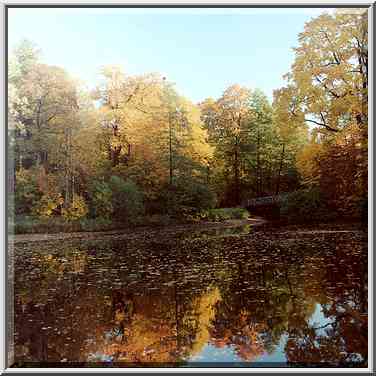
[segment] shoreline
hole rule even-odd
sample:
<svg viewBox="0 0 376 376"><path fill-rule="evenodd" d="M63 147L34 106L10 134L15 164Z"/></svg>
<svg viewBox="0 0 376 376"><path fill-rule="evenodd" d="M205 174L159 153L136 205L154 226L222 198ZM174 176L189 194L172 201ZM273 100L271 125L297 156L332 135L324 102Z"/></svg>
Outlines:
<svg viewBox="0 0 376 376"><path fill-rule="evenodd" d="M157 235L158 233L171 234L179 234L193 232L203 232L207 231L234 228L250 225L258 232L270 232L277 233L281 236L289 236L293 234L298 234L302 236L307 236L316 234L347 233L367 233L368 229L368 225L358 221L350 222L343 222L304 224L289 224L270 221L261 217L253 217L246 219L233 219L220 222L202 222L191 224L181 224L161 226L141 226L133 228L128 228L116 230L98 231L47 233L35 233L13 234L8 234L8 245L15 245L27 243L48 242L53 242L61 240L84 240L118 239L123 240L140 238L146 234L150 234Z"/></svg>
<svg viewBox="0 0 376 376"><path fill-rule="evenodd" d="M259 226L267 223L268 221L261 217L254 217L241 220L233 219L220 222L201 222L193 224L181 224L162 226L141 226L134 228L121 229L117 230L99 231L66 232L54 233L35 233L13 234L8 234L8 243L18 244L19 243L49 241L78 239L88 239L116 236L124 236L141 235L146 232L158 232L162 231L167 232L181 232L202 230L202 231L214 229L228 228L244 226L246 225Z"/></svg>

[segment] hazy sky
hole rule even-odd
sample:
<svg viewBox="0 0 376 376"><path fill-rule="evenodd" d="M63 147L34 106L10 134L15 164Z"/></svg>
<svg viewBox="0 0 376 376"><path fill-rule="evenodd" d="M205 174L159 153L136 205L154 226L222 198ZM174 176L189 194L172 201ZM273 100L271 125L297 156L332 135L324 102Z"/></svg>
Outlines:
<svg viewBox="0 0 376 376"><path fill-rule="evenodd" d="M282 76L288 71L293 59L293 48L298 42L298 33L302 31L305 22L324 11L317 9L123 9L9 9L9 49L23 38L29 38L41 48L43 61L48 64L61 66L74 76L83 80L91 87L98 81L100 66L105 65L122 65L128 74L137 74L159 72L165 75L169 81L175 82L179 92L196 102L210 96L215 98L219 97L225 88L231 84L236 83L263 90L271 99L273 90L283 85Z"/></svg>

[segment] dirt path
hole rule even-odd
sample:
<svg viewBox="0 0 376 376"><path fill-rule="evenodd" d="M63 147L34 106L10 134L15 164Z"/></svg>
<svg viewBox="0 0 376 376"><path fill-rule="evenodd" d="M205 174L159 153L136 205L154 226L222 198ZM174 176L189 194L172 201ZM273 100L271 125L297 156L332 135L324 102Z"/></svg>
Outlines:
<svg viewBox="0 0 376 376"><path fill-rule="evenodd" d="M61 233L29 234L23 234L9 235L9 242L15 244L20 243L64 240L77 239L94 239L108 237L127 238L129 237L140 236L146 232L149 233L167 232L169 233L173 232L178 233L182 232L206 230L222 228L238 227L249 224L254 226L266 223L266 220L260 217L254 217L244 220L229 220L222 222L202 222L195 224L154 227L140 227L133 229L116 230L95 232L83 232Z"/></svg>

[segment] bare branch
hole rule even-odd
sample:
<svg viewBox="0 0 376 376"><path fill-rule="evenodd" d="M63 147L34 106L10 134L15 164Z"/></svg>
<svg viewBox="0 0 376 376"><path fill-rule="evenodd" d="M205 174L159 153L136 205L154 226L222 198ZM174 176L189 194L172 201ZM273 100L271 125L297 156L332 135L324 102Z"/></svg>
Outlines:
<svg viewBox="0 0 376 376"><path fill-rule="evenodd" d="M328 130L334 132L339 132L339 130L331 127L326 124L318 122L314 120L310 119L303 119L307 122L310 122L320 126L322 126Z"/></svg>

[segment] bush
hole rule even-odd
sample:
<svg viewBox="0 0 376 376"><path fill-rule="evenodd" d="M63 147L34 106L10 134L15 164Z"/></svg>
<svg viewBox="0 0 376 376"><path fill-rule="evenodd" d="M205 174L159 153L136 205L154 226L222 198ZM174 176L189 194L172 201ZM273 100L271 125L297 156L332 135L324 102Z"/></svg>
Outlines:
<svg viewBox="0 0 376 376"><path fill-rule="evenodd" d="M110 179L109 185L112 192L112 203L114 210L114 214L116 218L122 221L127 222L132 224L136 222L138 217L144 215L144 210L143 195L136 184L129 179L125 181L117 176L112 176Z"/></svg>
<svg viewBox="0 0 376 376"><path fill-rule="evenodd" d="M327 220L331 219L335 214L328 209L323 196L318 188L310 188L312 189L301 190L287 194L282 201L280 205L280 214L289 222L298 222L302 223L307 222L313 222Z"/></svg>
<svg viewBox="0 0 376 376"><path fill-rule="evenodd" d="M38 187L36 176L36 172L32 170L27 170L23 168L16 172L15 183L14 206L15 214L25 214L30 213L33 207L41 200L42 194Z"/></svg>
<svg viewBox="0 0 376 376"><path fill-rule="evenodd" d="M179 179L173 187L167 185L160 191L159 195L152 206L159 209L159 212L167 213L172 216L179 219L187 219L195 217L199 212L205 209L212 208L216 202L216 196L206 185L196 181L190 181L183 179Z"/></svg>
<svg viewBox="0 0 376 376"><path fill-rule="evenodd" d="M215 222L228 220L233 219L245 219L249 217L249 213L246 209L235 207L237 208L227 208L211 209L201 212L200 218L209 221L215 221Z"/></svg>
<svg viewBox="0 0 376 376"><path fill-rule="evenodd" d="M42 218L48 218L52 216L55 212L64 202L64 200L60 193L45 193L41 198L37 204L33 207L33 213Z"/></svg>
<svg viewBox="0 0 376 376"><path fill-rule="evenodd" d="M82 197L78 195L74 195L72 202L69 206L70 207L64 208L62 210L62 215L66 221L76 221L86 216L88 212L88 208L83 197Z"/></svg>
<svg viewBox="0 0 376 376"><path fill-rule="evenodd" d="M211 191L207 185L198 182L186 180L183 180L178 183L176 191L177 195L177 200L179 205L184 207L193 208L198 211L205 209L213 208L216 203L216 198L215 194Z"/></svg>
<svg viewBox="0 0 376 376"><path fill-rule="evenodd" d="M232 208L231 214L232 212L232 217L235 219L247 219L249 217L249 213L246 209L240 208Z"/></svg>
<svg viewBox="0 0 376 376"><path fill-rule="evenodd" d="M113 212L113 206L112 201L113 197L112 192L110 187L108 183L98 181L94 181L91 186L89 195L90 195L90 210L93 217L108 219L110 218Z"/></svg>
<svg viewBox="0 0 376 376"><path fill-rule="evenodd" d="M55 216L47 218L40 218L29 216L15 216L14 223L10 222L9 232L17 234L26 233L56 233L63 232L96 231L105 231L119 228L119 223L112 223L111 220L99 217L94 219L84 218L74 221L67 222L65 219L60 216Z"/></svg>

